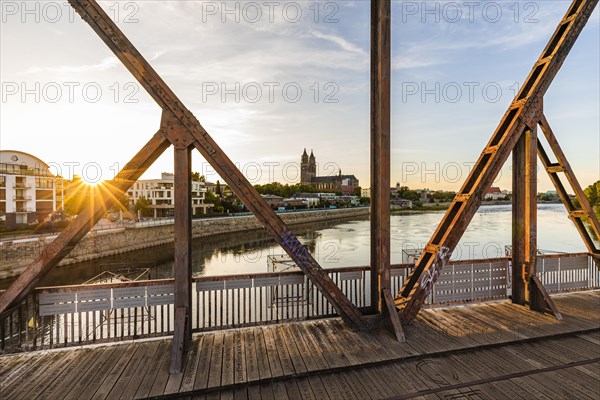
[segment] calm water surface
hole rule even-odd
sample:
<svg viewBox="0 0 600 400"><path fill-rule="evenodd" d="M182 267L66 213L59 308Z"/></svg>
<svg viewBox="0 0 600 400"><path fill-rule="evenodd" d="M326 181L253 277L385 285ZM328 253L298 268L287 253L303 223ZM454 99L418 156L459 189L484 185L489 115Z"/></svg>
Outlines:
<svg viewBox="0 0 600 400"><path fill-rule="evenodd" d="M219 275L267 271L267 256L283 254L282 250L266 232L254 232L227 235L223 237L205 238L193 240L193 269L195 275ZM324 268L367 265L369 261L369 220L364 218L359 220L316 223L298 226L293 229L302 243L306 245ZM503 206L483 206L474 217L452 258L459 259L500 257L504 255L504 247L511 242L511 205ZM155 262L159 265L152 278L171 277L173 252L172 244L149 249L58 268L47 277L44 284L50 285L77 284L83 282L104 270L130 262ZM585 252L586 248L572 222L568 219L566 211L562 204L539 205L538 216L538 247L544 250L567 252ZM393 215L391 219L392 253L392 263L402 263L404 250L419 249L425 245L443 216L443 212L433 212L425 214L405 215ZM0 282L0 287L5 287L10 281Z"/></svg>

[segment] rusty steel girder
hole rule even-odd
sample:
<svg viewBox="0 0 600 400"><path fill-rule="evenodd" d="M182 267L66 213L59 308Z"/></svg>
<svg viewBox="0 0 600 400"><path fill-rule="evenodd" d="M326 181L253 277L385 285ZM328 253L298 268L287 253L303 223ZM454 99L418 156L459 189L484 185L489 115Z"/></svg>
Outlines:
<svg viewBox="0 0 600 400"><path fill-rule="evenodd" d="M538 141L538 154L541 161L569 214L569 218L573 221L589 252L596 257L600 257L600 249L597 248L591 236L586 227L584 220L587 220L591 229L598 239L600 236L600 224L581 186L547 120L543 112L538 122L540 127L546 138L548 143L558 162L553 164L547 154L542 144ZM559 176L560 171L564 174L576 197L581 208L576 207L571 200Z"/></svg>
<svg viewBox="0 0 600 400"><path fill-rule="evenodd" d="M408 322L413 320L423 304L440 272L442 263L435 263L436 256L445 248L450 250L445 254L449 257L481 204L486 193L526 128L534 126L541 117L542 108L541 104L543 97L596 6L599 0L574 0L539 58L534 65L522 88L509 107L465 182L423 251L414 269L395 298L395 303L403 321Z"/></svg>
<svg viewBox="0 0 600 400"><path fill-rule="evenodd" d="M289 255L334 308L345 322L358 329L366 330L367 326L358 308L347 298L314 258L263 199L192 114L104 11L95 0L68 0L71 5L84 21L88 23L163 110L170 113L180 126L179 133L175 138L169 137L177 146L177 141L188 142L195 147L212 166L220 176L224 178L236 194ZM0 299L0 313L28 293L42 277L54 267L85 234L91 228L88 224L98 219L100 210L96 210L94 215L83 214L77 219L80 229L71 228L61 234L52 246L52 253L45 251L9 289ZM144 172L140 169L140 173L119 188L125 191ZM160 142L164 144L169 144L165 136L161 135Z"/></svg>
<svg viewBox="0 0 600 400"><path fill-rule="evenodd" d="M40 255L9 287L0 297L0 314L27 296L30 291L34 289L38 282L60 262L93 227L105 213L107 208L116 203L166 149L171 145L160 129L117 175L114 179L101 186L99 192L99 198L94 201L93 209L87 208L79 214L57 238L43 249Z"/></svg>

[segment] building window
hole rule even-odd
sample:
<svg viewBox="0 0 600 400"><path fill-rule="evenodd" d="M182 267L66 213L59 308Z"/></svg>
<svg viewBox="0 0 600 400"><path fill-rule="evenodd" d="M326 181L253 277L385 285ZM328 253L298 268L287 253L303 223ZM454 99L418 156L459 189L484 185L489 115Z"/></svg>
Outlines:
<svg viewBox="0 0 600 400"><path fill-rule="evenodd" d="M54 183L52 179L36 177L36 188L45 189L51 189L54 187Z"/></svg>
<svg viewBox="0 0 600 400"><path fill-rule="evenodd" d="M52 190L36 190L36 200L53 200L54 194Z"/></svg>

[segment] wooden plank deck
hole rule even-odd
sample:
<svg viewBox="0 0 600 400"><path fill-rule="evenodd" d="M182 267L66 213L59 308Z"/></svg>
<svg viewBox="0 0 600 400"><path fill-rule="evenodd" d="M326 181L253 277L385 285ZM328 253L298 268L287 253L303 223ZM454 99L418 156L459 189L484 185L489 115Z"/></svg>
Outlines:
<svg viewBox="0 0 600 400"><path fill-rule="evenodd" d="M0 399L129 399L152 398L223 399L373 399L394 398L457 399L600 398L600 291L555 295L554 300L565 318L562 322L547 314L536 313L506 301L440 309L423 310L414 324L405 328L407 343L398 343L392 333L382 330L369 333L351 331L336 319L204 333L195 336L183 373L169 376L170 340L137 341L111 345L25 353L0 357Z"/></svg>

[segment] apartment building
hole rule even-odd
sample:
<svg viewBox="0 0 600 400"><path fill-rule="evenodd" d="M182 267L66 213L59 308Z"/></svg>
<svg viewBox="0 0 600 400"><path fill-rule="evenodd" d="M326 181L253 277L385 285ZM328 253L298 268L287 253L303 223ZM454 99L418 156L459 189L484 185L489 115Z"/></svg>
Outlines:
<svg viewBox="0 0 600 400"><path fill-rule="evenodd" d="M62 177L53 175L48 165L40 159L30 154L21 151L11 150L0 150L0 220L4 220L7 226L25 225L44 221L55 212L64 208L64 186Z"/></svg>
<svg viewBox="0 0 600 400"><path fill-rule="evenodd" d="M149 201L150 207L153 211L154 218L173 217L174 211L174 174L170 173L161 173L161 179L139 180L129 189L128 194L132 205L135 205L139 198L144 197ZM213 204L205 204L204 202L206 191L205 183L198 181L192 181L192 209L193 215L207 214L207 209L213 207Z"/></svg>

